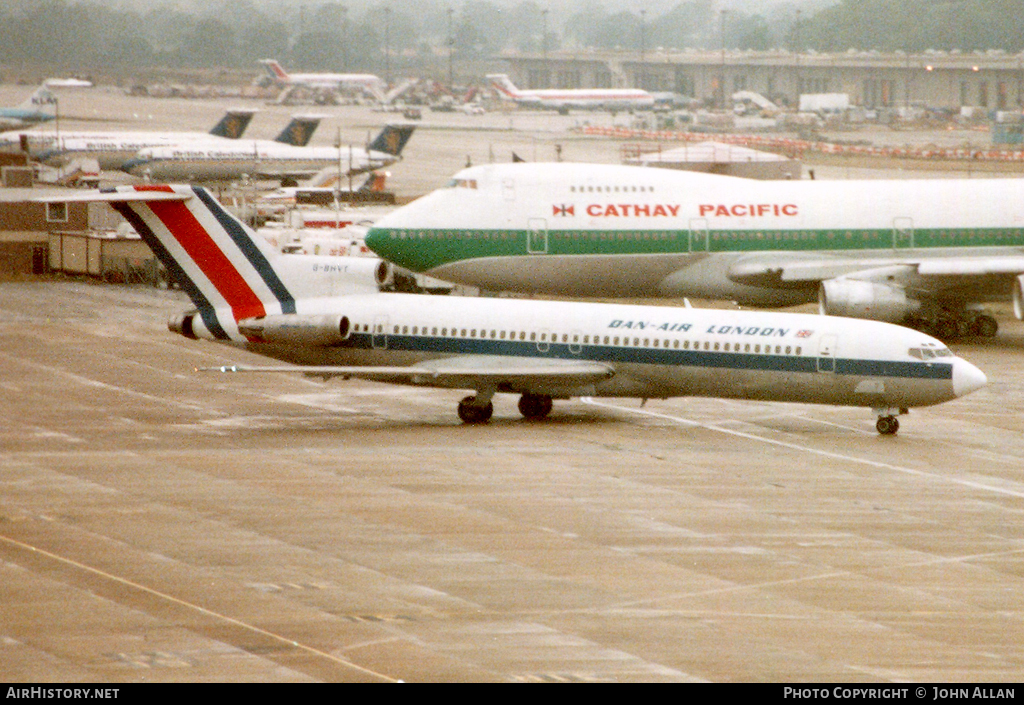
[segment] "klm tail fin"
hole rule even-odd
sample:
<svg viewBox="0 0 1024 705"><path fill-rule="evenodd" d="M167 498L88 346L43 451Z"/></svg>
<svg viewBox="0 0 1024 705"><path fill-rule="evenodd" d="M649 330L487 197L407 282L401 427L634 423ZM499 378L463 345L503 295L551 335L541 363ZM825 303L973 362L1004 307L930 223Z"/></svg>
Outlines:
<svg viewBox="0 0 1024 705"><path fill-rule="evenodd" d="M253 109L239 108L228 110L224 116L210 131L211 135L233 139L237 139L241 137L250 123L254 115L257 111Z"/></svg>
<svg viewBox="0 0 1024 705"><path fill-rule="evenodd" d="M47 116L51 118L55 117L58 104L57 96L45 85L40 85L28 98L17 107L27 113L35 113Z"/></svg>
<svg viewBox="0 0 1024 705"><path fill-rule="evenodd" d="M286 83L290 82L289 74L284 69L278 61L271 59L265 59L260 61L271 78L278 83Z"/></svg>
<svg viewBox="0 0 1024 705"><path fill-rule="evenodd" d="M310 141L314 133L322 120L322 116L316 116L309 115L305 116L294 116L278 136L274 138L274 141L295 146L306 146Z"/></svg>
<svg viewBox="0 0 1024 705"><path fill-rule="evenodd" d="M368 145L370 150L389 154L395 156L399 156L415 129L415 125L386 125L373 141Z"/></svg>

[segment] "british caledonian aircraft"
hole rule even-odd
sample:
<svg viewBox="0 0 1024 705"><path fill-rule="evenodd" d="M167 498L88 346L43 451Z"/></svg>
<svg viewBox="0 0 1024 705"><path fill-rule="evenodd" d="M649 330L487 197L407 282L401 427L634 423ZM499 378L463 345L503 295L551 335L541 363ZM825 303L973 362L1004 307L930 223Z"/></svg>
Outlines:
<svg viewBox="0 0 1024 705"><path fill-rule="evenodd" d="M57 98L44 83L37 88L27 99L17 106L6 108L0 108L0 131L14 130L32 126L55 119L58 102Z"/></svg>
<svg viewBox="0 0 1024 705"><path fill-rule="evenodd" d="M96 158L103 169L117 169L127 157L131 157L143 144L155 144L163 141L205 138L238 138L243 134L256 111L247 109L229 109L209 133L116 131L92 131L26 132L0 136L0 153L25 152L30 158L56 166L62 166L77 156ZM93 153L65 154L66 147L82 147L86 145L97 145Z"/></svg>
<svg viewBox="0 0 1024 705"><path fill-rule="evenodd" d="M653 107L655 103L655 97L647 91L640 89L542 89L522 90L517 88L506 74L491 74L486 77L499 93L522 107L530 108L556 110L564 114L571 109L600 110L622 110L645 109Z"/></svg>
<svg viewBox="0 0 1024 705"><path fill-rule="evenodd" d="M209 133L189 132L114 132L80 136L62 135L46 150L39 154L39 160L51 166L61 166L76 158L95 158L102 169L127 171L142 150L162 148L190 148L207 149L219 146L229 149L241 143L240 138L255 111L251 110L231 110ZM284 147L297 147L307 145L323 116L309 115L295 115L276 138L267 142Z"/></svg>
<svg viewBox="0 0 1024 705"><path fill-rule="evenodd" d="M986 384L985 374L924 333L884 323L813 315L587 303L378 293L372 260L278 255L198 186L134 186L72 199L110 202L138 232L190 296L196 309L172 319L169 329L187 337L220 342L292 364L287 367L224 367L223 371L297 372L320 378L342 377L420 386L476 390L458 404L459 417L468 424L489 421L494 393L520 394L519 409L528 420L548 416L553 400L581 396L652 398L699 396L871 407L882 435L897 432L897 415L912 407L934 405L966 394ZM365 293L356 293L350 274L362 277Z"/></svg>
<svg viewBox="0 0 1024 705"><path fill-rule="evenodd" d="M405 145L415 128L411 125L387 125L366 148L349 146L331 147L292 146L266 141L211 142L163 146L140 150L137 155L123 167L126 172L160 181L230 181L240 179L244 173L254 178L272 179L309 177L328 167L339 167L340 172L347 175L359 174L388 166L398 160Z"/></svg>
<svg viewBox="0 0 1024 705"><path fill-rule="evenodd" d="M368 234L366 244L384 258L417 273L489 290L591 297L698 297L731 300L754 307L780 307L818 301L821 313L907 324L948 339L967 334L994 336L997 321L976 308L980 302L1012 298L1018 319L1024 317L1024 180L763 181L664 169L607 165L558 163L486 165L462 170L444 187L382 218Z"/></svg>

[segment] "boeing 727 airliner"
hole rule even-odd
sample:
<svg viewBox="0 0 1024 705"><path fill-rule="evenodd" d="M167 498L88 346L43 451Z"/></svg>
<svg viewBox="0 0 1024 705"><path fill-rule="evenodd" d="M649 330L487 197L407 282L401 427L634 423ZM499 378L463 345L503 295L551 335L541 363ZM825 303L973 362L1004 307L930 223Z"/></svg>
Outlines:
<svg viewBox="0 0 1024 705"><path fill-rule="evenodd" d="M136 186L75 198L110 202L134 227L189 294L196 308L172 320L170 329L189 338L202 338L248 350L294 365L253 368L225 367L224 371L299 372L322 378L341 377L431 387L475 390L457 408L466 424L489 421L494 393L520 394L519 409L528 420L549 415L553 400L581 396L654 398L701 396L872 407L880 434L893 434L898 429L897 415L912 407L937 404L971 392L987 383L984 374L926 334L886 323L798 314L381 293L372 290L374 280L358 258L286 256L274 252L199 186ZM345 270L354 270L368 284L361 294Z"/></svg>
<svg viewBox="0 0 1024 705"><path fill-rule="evenodd" d="M947 339L965 334L995 335L996 320L976 308L980 302L1013 298L1018 318L1024 314L1024 179L997 179L806 181L762 181L698 173L628 166L560 163L487 165L462 170L444 187L377 222L365 241L379 255L417 273L491 290L593 297L697 297L732 300L748 306L777 307L818 301L822 313L908 324Z"/></svg>
<svg viewBox="0 0 1024 705"><path fill-rule="evenodd" d="M506 74L491 74L486 77L501 95L526 108L552 109L564 114L572 108L590 110L608 110L613 111L652 108L655 103L655 97L647 91L640 89L608 89L600 88L578 89L518 89Z"/></svg>

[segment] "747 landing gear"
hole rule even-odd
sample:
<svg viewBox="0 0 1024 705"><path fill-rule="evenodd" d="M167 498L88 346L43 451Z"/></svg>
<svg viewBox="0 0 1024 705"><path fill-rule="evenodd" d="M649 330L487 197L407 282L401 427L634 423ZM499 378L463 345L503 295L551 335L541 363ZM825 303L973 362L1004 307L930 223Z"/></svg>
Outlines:
<svg viewBox="0 0 1024 705"><path fill-rule="evenodd" d="M524 393L518 403L518 407L523 416L529 420L539 420L549 416L553 405L551 396L527 393Z"/></svg>

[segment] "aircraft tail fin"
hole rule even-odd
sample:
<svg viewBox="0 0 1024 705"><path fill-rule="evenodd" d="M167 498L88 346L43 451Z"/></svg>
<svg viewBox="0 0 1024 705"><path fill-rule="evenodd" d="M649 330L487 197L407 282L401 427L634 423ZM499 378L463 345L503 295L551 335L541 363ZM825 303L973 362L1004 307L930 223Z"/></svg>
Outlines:
<svg viewBox="0 0 1024 705"><path fill-rule="evenodd" d="M386 125L370 144L369 149L373 151L382 152L395 156L399 156L415 129L415 125Z"/></svg>
<svg viewBox="0 0 1024 705"><path fill-rule="evenodd" d="M222 340L244 340L237 330L237 321L273 314L295 313L295 298L290 287L279 276L278 262L282 257L231 214L204 188L179 185L137 185L61 199L75 201L100 201L109 203L132 226L189 296L198 311L198 316L189 320L190 334Z"/></svg>
<svg viewBox="0 0 1024 705"><path fill-rule="evenodd" d="M291 120L274 140L278 142L295 146L307 146L323 117L308 115L304 116L296 115Z"/></svg>
<svg viewBox="0 0 1024 705"><path fill-rule="evenodd" d="M47 115L55 118L58 102L57 96L44 84L38 87L28 98L17 107L23 111L38 113Z"/></svg>
<svg viewBox="0 0 1024 705"><path fill-rule="evenodd" d="M367 257L346 258L282 255L225 209L204 187L185 185L137 185L90 193L36 199L42 201L107 202L133 227L191 299L197 311L171 320L171 329L188 337L243 342L252 339L238 329L241 321L297 312L297 301L326 295L376 291L383 274L380 260Z"/></svg>
<svg viewBox="0 0 1024 705"><path fill-rule="evenodd" d="M515 98L519 96L520 92L518 88L513 84L508 75L504 74L490 74L485 77L491 82L493 87L506 97L511 98Z"/></svg>
<svg viewBox="0 0 1024 705"><path fill-rule="evenodd" d="M244 108L238 108L236 109L229 109L222 118L210 131L211 135L233 139L237 139L241 137L250 123L254 115L257 111L252 109Z"/></svg>
<svg viewBox="0 0 1024 705"><path fill-rule="evenodd" d="M282 83L286 83L290 82L290 76L281 65L279 62L273 59L265 59L260 61L269 75L275 82Z"/></svg>

